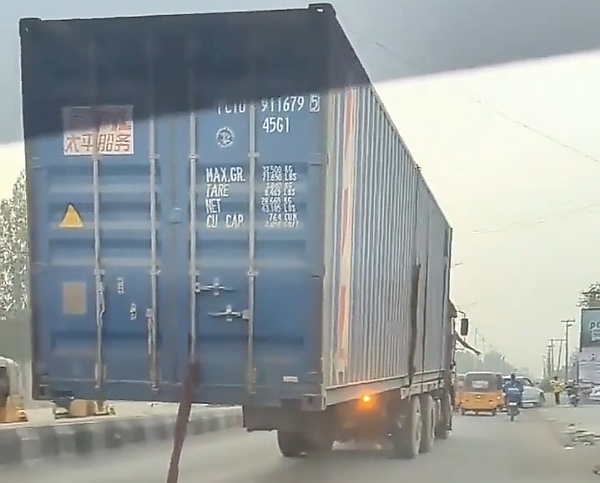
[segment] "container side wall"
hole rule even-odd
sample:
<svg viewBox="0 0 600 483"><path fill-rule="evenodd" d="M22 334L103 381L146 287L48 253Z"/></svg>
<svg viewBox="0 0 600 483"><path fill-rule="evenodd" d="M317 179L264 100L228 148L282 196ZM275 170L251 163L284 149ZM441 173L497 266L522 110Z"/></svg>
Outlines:
<svg viewBox="0 0 600 483"><path fill-rule="evenodd" d="M448 232L449 228L445 219L431 195L429 195L430 202L429 245L429 268L427 298L427 319L424 363L424 372L430 373L438 371L444 366L444 349L447 338L447 321L445 317L448 297L447 290L448 283L447 279L450 263L447 248Z"/></svg>
<svg viewBox="0 0 600 483"><path fill-rule="evenodd" d="M333 318L332 347L328 348L333 365L327 374L330 387L388 378L408 376L411 329L412 274L417 258L418 242L422 245L420 255L426 262L427 227L417 221L417 216L426 220L427 196L418 197L420 174L411 157L387 116L372 86L364 86L355 90L336 94L336 114L340 119L336 132L335 169L337 196L332 211L340 221L336 235L336 255L327 266L334 274L329 279L334 309L328 315ZM418 317L418 341L415 359L418 371L422 371L424 318ZM359 140L350 146L342 141L349 138L349 132L355 132ZM350 259L345 262L352 269L344 273L344 255ZM425 279L422 275L420 285L423 294ZM352 232L352 236L345 235L344 228ZM351 282L344 286L344 277ZM342 240L348 244L343 249Z"/></svg>
<svg viewBox="0 0 600 483"><path fill-rule="evenodd" d="M333 124L328 186L334 193L327 204L328 220L335 228L331 240L333 257L325 259L326 273L326 293L331 293L330 302L325 308L323 317L332 344L324 348L325 359L332 363L324 368L324 382L333 392L355 384L392 379L408 381L412 357L413 368L418 375L428 374L437 379L444 367L444 341L448 340L442 312L448 292L447 271L449 253L445 244L447 224L410 153L389 117L356 57L348 53L350 48L345 37L334 51L339 53L338 69L346 76L354 69L354 78L363 80L360 85L335 92L332 113L335 120ZM413 287L414 271L419 268L418 287ZM417 308L411 305L416 288Z"/></svg>

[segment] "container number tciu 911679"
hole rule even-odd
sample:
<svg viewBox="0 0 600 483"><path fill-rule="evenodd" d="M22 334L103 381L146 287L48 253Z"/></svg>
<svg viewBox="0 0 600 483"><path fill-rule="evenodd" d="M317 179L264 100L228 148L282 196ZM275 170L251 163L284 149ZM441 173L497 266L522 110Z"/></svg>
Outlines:
<svg viewBox="0 0 600 483"><path fill-rule="evenodd" d="M266 114L265 118L259 119L262 130L268 134L275 133L289 133L291 129L291 119L294 113L299 113L308 110L309 113L316 113L320 112L320 106L321 96L318 94L311 94L303 96L291 96L273 97L261 100L260 105L260 114ZM219 115L244 114L248 111L245 101L235 103L222 105L218 106L217 111Z"/></svg>

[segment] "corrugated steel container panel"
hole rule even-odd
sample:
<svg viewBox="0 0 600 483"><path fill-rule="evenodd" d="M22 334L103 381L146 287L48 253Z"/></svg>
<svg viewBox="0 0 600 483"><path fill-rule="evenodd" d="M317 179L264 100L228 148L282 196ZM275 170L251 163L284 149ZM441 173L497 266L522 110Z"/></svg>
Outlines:
<svg viewBox="0 0 600 483"><path fill-rule="evenodd" d="M426 191L429 202L428 270L427 281L427 305L425 310L427 322L425 332L425 349L423 359L423 372L429 374L438 372L443 365L445 353L447 321L445 317L448 301L448 293L449 259L448 240L450 236L448 224L445 218L435 201L429 189L425 186Z"/></svg>
<svg viewBox="0 0 600 483"><path fill-rule="evenodd" d="M444 367L449 326L444 316L448 301L451 230L412 157L383 107L371 85L348 89L334 95L335 157L328 176L331 206L325 211L332 214L324 226L335 228L326 240L326 247L333 247L331 255L325 254L325 260L331 260L326 269L323 321L332 320L332 326L325 325L325 356L331 368L325 375L325 382L331 388L342 388L348 385L394 378L408 378L411 361L416 373L435 380ZM418 286L416 313L412 307L415 282ZM410 325L415 314L415 331ZM411 358L411 345L414 341L414 354Z"/></svg>
<svg viewBox="0 0 600 483"><path fill-rule="evenodd" d="M233 404L244 402L268 405L327 392L328 403L339 399L340 389L361 382L389 380L394 387L406 384L411 360L417 372L439 377L444 350L443 311L448 290L449 228L403 142L390 121L332 11L326 5L285 11L62 21L25 20L21 22L24 119L28 175L31 242L35 393L67 388L80 398L176 401L188 362L193 356L201 365L197 402ZM418 308L413 307L416 263L420 263Z"/></svg>
<svg viewBox="0 0 600 483"><path fill-rule="evenodd" d="M325 383L330 386L342 386L347 384L408 374L408 356L410 341L411 295L411 281L414 264L414 236L416 217L415 194L419 174L370 85L335 94L337 134L336 138L335 175L330 177L336 181L336 195L332 197L335 219L326 221L326 227L336 227L332 256L328 258L333 261L327 269L325 301L331 300L331 307L326 307L324 319L333 321L329 338L333 341L329 358L333 363Z"/></svg>

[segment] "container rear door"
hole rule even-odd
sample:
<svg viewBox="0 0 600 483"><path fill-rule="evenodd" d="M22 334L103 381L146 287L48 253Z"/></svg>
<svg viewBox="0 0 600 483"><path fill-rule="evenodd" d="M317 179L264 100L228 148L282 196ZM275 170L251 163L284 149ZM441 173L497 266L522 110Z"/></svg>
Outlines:
<svg viewBox="0 0 600 483"><path fill-rule="evenodd" d="M191 162L187 189L191 197L190 209L191 229L190 271L192 278L190 340L194 356L200 361L201 375L199 398L204 402L240 403L249 395L263 403L275 402L287 395L293 397L304 390L310 368L311 345L318 316L315 306L319 292L320 256L318 235L320 231L320 173L323 157L320 152L321 98L317 93L266 99L253 104L242 102L221 105L212 110L202 110L190 122L194 123L192 145L198 147L197 161Z"/></svg>
<svg viewBox="0 0 600 483"><path fill-rule="evenodd" d="M178 192L177 174L187 172L186 163L174 156L176 144L187 145L190 123L157 114L171 88L170 74L159 69L173 58L168 48L155 48L132 32L114 33L112 29L101 29L98 23L59 22L24 19L21 24L23 75L23 104L27 170L32 283L31 296L34 345L34 394L45 397L58 390L70 391L78 398L93 399L98 398L134 400L177 400L181 373L181 360L188 360L176 323L189 317L179 309L188 297L179 294L186 289L185 265L177 265L181 250L187 250L186 195Z"/></svg>
<svg viewBox="0 0 600 483"><path fill-rule="evenodd" d="M188 68L182 73L189 101L187 118L190 142L180 146L179 159L189 159L187 173L177 177L177 191L188 195L189 229L188 241L180 247L178 264L190 274L187 305L191 312L184 326L190 352L200 363L198 402L236 404L247 402L278 405L283 398L298 398L314 390L314 373L320 371L320 327L321 321L323 172L325 164L325 130L320 83L327 73L324 67L327 17L312 9L215 16L189 36L183 50Z"/></svg>
<svg viewBox="0 0 600 483"><path fill-rule="evenodd" d="M34 321L36 340L36 366L43 380L53 390L70 390L79 397L92 398L102 396L112 399L156 399L158 389L168 390L167 386L178 379L167 339L168 324L159 325L158 320L168 320L168 310L159 311L159 304L172 289L170 268L175 250L170 232L171 198L166 167L160 168L154 151L156 126L153 120L134 122L131 104L98 107L96 113L102 126L96 134L92 127L93 109L75 100L61 109L64 125L64 135L37 139L29 142L29 185L34 209L32 220L33 242L32 253ZM91 153L95 136L99 146L97 155Z"/></svg>

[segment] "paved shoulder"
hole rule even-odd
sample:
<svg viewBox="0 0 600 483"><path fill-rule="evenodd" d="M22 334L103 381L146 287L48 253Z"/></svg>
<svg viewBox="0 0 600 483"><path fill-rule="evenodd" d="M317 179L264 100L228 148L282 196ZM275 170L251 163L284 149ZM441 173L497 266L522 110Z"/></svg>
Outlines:
<svg viewBox="0 0 600 483"><path fill-rule="evenodd" d="M573 452L583 466L587 468L594 468L596 472L600 473L600 406L580 406L576 408L565 406L556 406L543 409L541 413L544 418L551 428L556 441L565 449Z"/></svg>
<svg viewBox="0 0 600 483"><path fill-rule="evenodd" d="M543 413L546 418L554 420L560 423L587 426L591 428L596 429L600 432L600 406L592 405L589 406L585 405L576 407L564 406L552 406L544 408L541 412Z"/></svg>

